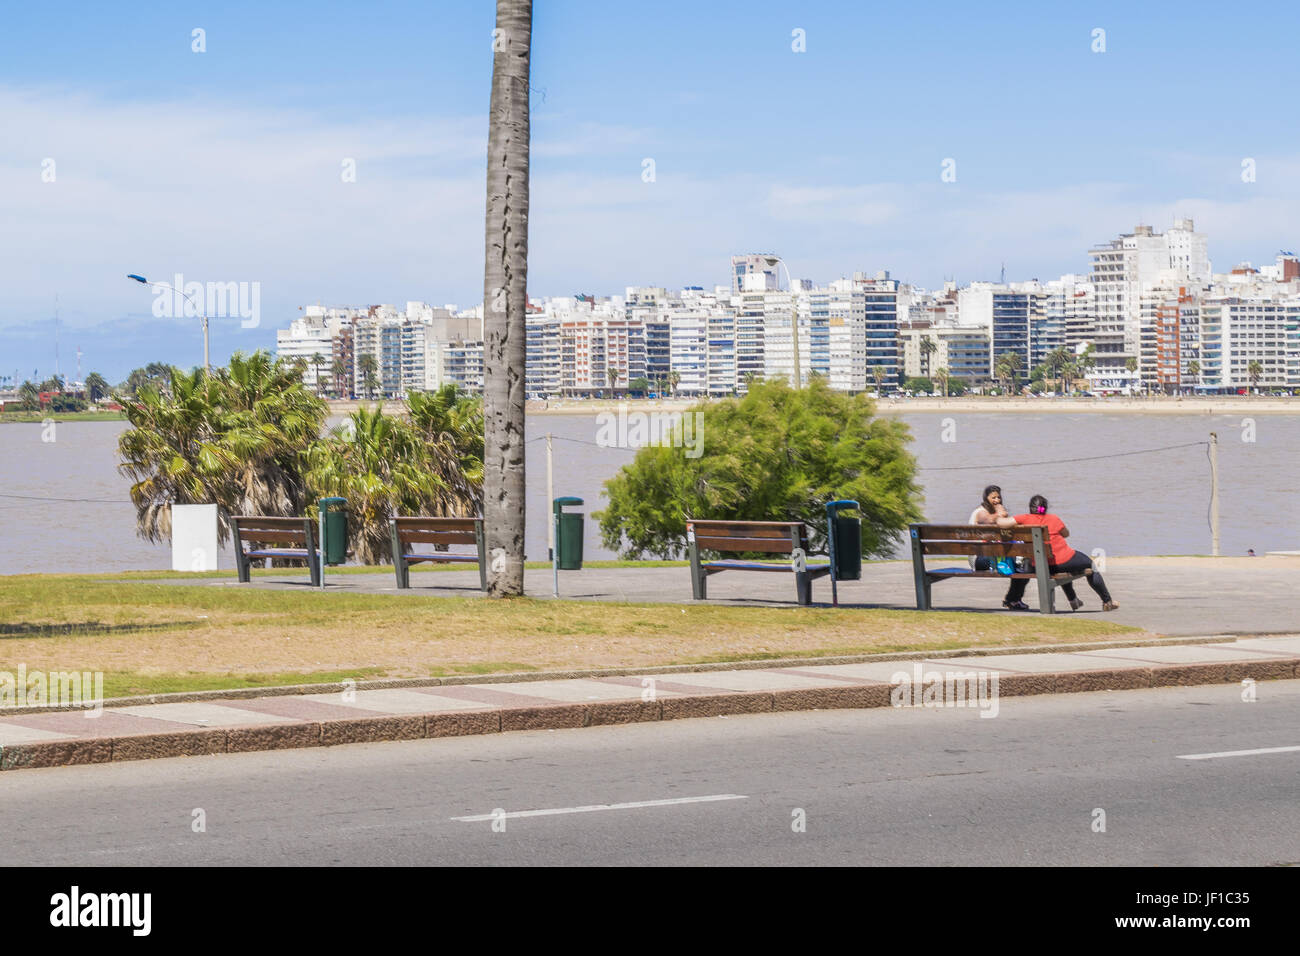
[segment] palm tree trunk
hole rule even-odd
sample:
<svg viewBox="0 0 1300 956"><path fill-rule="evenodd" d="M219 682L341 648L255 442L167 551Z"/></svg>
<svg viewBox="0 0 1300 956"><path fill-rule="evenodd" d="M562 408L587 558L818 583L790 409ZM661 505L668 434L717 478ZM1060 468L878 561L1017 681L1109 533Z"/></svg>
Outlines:
<svg viewBox="0 0 1300 956"><path fill-rule="evenodd" d="M529 195L529 97L532 0L497 0L488 148L484 296L484 413L485 417L484 520L488 561L488 596L522 595L525 528L525 354L527 287L527 234Z"/></svg>

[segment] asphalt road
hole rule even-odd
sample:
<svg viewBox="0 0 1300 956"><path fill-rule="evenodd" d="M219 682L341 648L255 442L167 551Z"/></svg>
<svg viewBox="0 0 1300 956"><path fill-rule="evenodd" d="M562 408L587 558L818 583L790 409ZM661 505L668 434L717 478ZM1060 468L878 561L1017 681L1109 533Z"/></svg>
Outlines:
<svg viewBox="0 0 1300 956"><path fill-rule="evenodd" d="M1233 685L1003 699L992 720L973 709L861 710L765 715L10 772L0 774L0 823L7 865L447 864L666 865L678 864L1251 865L1300 862L1300 681L1262 683L1250 704ZM1184 756L1285 747L1286 751L1188 760ZM582 807L671 802L592 810Z"/></svg>

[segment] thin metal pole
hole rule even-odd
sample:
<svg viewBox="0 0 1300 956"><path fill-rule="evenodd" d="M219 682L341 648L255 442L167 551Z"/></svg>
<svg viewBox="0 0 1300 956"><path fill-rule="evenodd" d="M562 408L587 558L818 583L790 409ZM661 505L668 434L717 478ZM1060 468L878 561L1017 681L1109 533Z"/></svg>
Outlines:
<svg viewBox="0 0 1300 956"><path fill-rule="evenodd" d="M547 433L546 438L547 466L547 502L553 507L554 498L553 489L553 472L552 433ZM548 526L548 557L553 559L555 555L556 539L556 531L555 524L553 520Z"/></svg>
<svg viewBox="0 0 1300 956"><path fill-rule="evenodd" d="M801 365L800 361L797 296L793 286L792 276L787 264L782 259L782 265L786 266L788 288L791 296L792 314L793 379L795 389L801 389Z"/></svg>
<svg viewBox="0 0 1300 956"><path fill-rule="evenodd" d="M558 549L552 548L552 555L553 577L553 597L558 597ZM553 515L551 525L552 531L554 535L558 536L558 530L559 514L557 509L552 504Z"/></svg>
<svg viewBox="0 0 1300 956"><path fill-rule="evenodd" d="M318 573L319 587L324 590L325 586L324 571L325 567L325 529L326 525L325 516L325 509L318 506Z"/></svg>
<svg viewBox="0 0 1300 956"><path fill-rule="evenodd" d="M1218 460L1218 447L1217 432L1211 432L1210 451L1211 474L1212 480L1211 509L1212 551L1213 556L1220 556L1220 526L1219 503Z"/></svg>
<svg viewBox="0 0 1300 956"><path fill-rule="evenodd" d="M203 339L205 376L210 376L209 345L209 321L205 312L202 317L202 325Z"/></svg>
<svg viewBox="0 0 1300 956"><path fill-rule="evenodd" d="M834 514L828 507L827 511L828 519L828 547L830 563L830 573L832 588L832 607L838 607L836 560L835 519Z"/></svg>

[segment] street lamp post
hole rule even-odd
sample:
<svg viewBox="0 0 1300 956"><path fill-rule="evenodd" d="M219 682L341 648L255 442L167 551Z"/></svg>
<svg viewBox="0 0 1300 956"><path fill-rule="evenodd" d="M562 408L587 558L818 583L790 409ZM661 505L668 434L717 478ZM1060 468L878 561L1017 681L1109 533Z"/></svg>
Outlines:
<svg viewBox="0 0 1300 956"><path fill-rule="evenodd" d="M189 301L195 308L201 317L203 340L204 366L205 376L210 375L209 347L209 321L205 310L190 296L182 290L162 282L151 282L141 275L135 274L128 274L127 278L143 284L170 290L179 294Z"/></svg>
<svg viewBox="0 0 1300 956"><path fill-rule="evenodd" d="M801 389L801 376L798 329L797 294L793 288L793 280L787 265L781 257L772 256L765 260L769 266L779 265L786 268L788 289L791 295L792 315L793 378L795 389ZM779 272L778 274L778 289L779 287Z"/></svg>

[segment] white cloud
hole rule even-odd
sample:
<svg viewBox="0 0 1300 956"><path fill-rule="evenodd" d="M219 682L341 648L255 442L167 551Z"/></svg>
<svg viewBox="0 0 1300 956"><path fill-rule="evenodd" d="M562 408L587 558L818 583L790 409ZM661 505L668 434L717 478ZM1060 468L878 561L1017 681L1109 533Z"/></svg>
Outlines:
<svg viewBox="0 0 1300 956"><path fill-rule="evenodd" d="M0 88L5 137L0 144L0 192L9 220L0 240L0 324L48 317L57 291L66 321L85 324L148 309L147 294L124 280L125 272L184 273L189 280L262 281L264 325L283 325L308 301L361 303L419 298L474 304L481 288L486 117L374 119L196 101L110 102L76 92ZM726 283L729 254L765 248L787 256L798 276L824 280L856 270L889 269L900 278L932 285L948 274L964 280L994 277L1003 261L1011 278L1047 277L1088 268L1086 248L1144 221L1164 227L1177 215L1192 215L1211 238L1211 253L1220 268L1236 258L1270 259L1277 244L1298 245L1300 161L1259 155L1259 183L1232 183L1231 158L1173 155L1169 161L1200 172L1207 189L1168 199L1118 183L1065 183L1053 188L981 190L966 182L855 183L814 156L797 177L736 174L712 162L708 144L692 144L666 131L600 124L565 114L535 115L529 284L536 295L619 291L628 284ZM657 155L655 182L643 182L641 159ZM341 182L343 159L356 160L357 182ZM45 157L56 161L56 182L40 181Z"/></svg>

